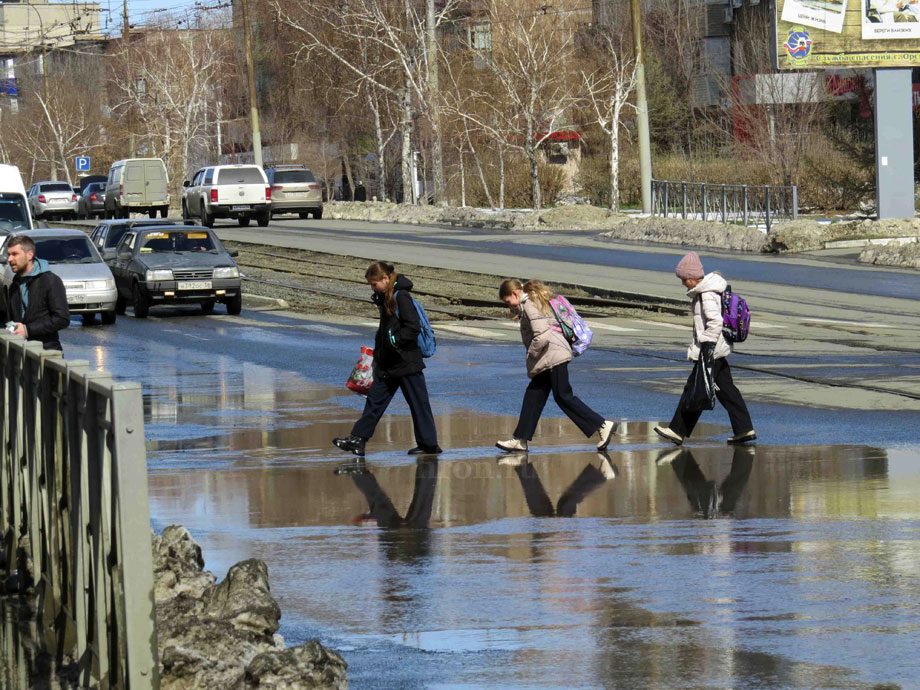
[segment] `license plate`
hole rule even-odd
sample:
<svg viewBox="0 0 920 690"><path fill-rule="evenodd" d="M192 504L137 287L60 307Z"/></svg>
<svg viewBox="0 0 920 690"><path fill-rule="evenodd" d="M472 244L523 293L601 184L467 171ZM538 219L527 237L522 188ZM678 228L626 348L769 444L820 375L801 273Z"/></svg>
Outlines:
<svg viewBox="0 0 920 690"><path fill-rule="evenodd" d="M177 281L177 290L187 290L208 289L212 289L212 281L208 281Z"/></svg>
<svg viewBox="0 0 920 690"><path fill-rule="evenodd" d="M230 210L236 211L247 210L251 209L249 205L233 205Z"/></svg>
<svg viewBox="0 0 920 690"><path fill-rule="evenodd" d="M72 295L67 295L67 300L68 304L81 304L85 302L85 296L80 294L76 294Z"/></svg>

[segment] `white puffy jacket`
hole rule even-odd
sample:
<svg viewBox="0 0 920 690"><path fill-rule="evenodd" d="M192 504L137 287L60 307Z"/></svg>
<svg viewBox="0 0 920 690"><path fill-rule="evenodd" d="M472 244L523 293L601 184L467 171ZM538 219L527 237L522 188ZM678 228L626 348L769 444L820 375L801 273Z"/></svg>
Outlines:
<svg viewBox="0 0 920 690"><path fill-rule="evenodd" d="M731 354L732 350L731 344L725 339L722 333L723 321L721 307L721 295L727 287L727 281L717 273L708 273L697 286L687 291L687 295L692 299L691 308L693 320L693 337L687 353L688 360L698 360L700 355L700 344L708 342L715 343L714 358L723 358Z"/></svg>

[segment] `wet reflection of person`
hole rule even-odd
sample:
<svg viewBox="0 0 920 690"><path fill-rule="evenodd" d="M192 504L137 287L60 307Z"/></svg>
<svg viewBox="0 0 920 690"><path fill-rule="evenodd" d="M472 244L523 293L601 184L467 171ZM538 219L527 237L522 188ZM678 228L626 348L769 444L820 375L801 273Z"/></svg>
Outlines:
<svg viewBox="0 0 920 690"><path fill-rule="evenodd" d="M596 454L600 462L599 466L589 463L562 494L554 507L534 466L524 456L514 468L522 487L529 510L534 517L573 517L579 504L590 494L610 479L616 478L618 471L606 453L600 452Z"/></svg>
<svg viewBox="0 0 920 690"><path fill-rule="evenodd" d="M404 527L416 529L423 529L428 527L432 511L438 476L439 464L436 458L424 458L417 461L413 496L405 517L401 517L387 494L380 486L375 476L370 471L356 472L351 474L356 487L361 491L368 503L368 516L376 521L378 526L386 528L395 528Z"/></svg>
<svg viewBox="0 0 920 690"><path fill-rule="evenodd" d="M705 519L715 518L718 514L726 514L734 512L737 503L749 479L752 470L755 452L753 447L740 446L735 448L730 471L718 489L715 482L707 479L690 451L685 449L680 451L670 464L685 491L692 508Z"/></svg>

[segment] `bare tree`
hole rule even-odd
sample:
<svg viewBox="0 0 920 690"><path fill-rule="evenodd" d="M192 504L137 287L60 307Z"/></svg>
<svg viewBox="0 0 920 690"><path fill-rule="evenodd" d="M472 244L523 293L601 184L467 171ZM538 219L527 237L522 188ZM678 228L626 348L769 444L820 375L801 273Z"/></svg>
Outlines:
<svg viewBox="0 0 920 690"><path fill-rule="evenodd" d="M628 100L636 84L636 61L631 57L627 56L618 41L609 33L595 35L595 45L598 49L594 55L603 65L595 71L589 72L582 70L581 75L587 98L591 104L596 122L607 135L609 139L609 171L610 197L609 206L612 211L619 211L620 198L619 191L619 161L620 127L623 109L631 105Z"/></svg>
<svg viewBox="0 0 920 690"><path fill-rule="evenodd" d="M184 30L164 30L149 31L123 51L114 67L112 78L118 97L112 109L117 113L124 114L130 110L137 115L131 120L139 126L136 134L147 141L148 154L163 158L177 191L180 180L189 172L193 156L205 158L213 148L209 142L216 128L214 123L221 116L215 109L217 102L216 96L228 71L228 56L230 48L226 32L212 29ZM130 59L130 71L124 68Z"/></svg>
<svg viewBox="0 0 920 690"><path fill-rule="evenodd" d="M490 112L484 117L470 114L463 114L484 131L488 131L500 147L509 146L522 152L529 162L533 203L535 210L543 207L539 176L538 150L577 102L576 84L571 69L574 62L574 38L575 24L570 15L564 12L548 13L545 5L530 0L522 5L511 0L497 0L488 7L487 15L491 31L491 46L477 49L480 58L494 78L496 89L502 98L490 99L485 105Z"/></svg>

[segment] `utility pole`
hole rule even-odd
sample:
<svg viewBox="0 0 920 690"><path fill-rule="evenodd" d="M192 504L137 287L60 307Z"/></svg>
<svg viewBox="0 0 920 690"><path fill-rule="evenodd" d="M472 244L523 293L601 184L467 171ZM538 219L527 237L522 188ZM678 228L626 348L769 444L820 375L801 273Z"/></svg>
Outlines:
<svg viewBox="0 0 920 690"><path fill-rule="evenodd" d="M440 205L444 203L444 173L440 115L439 92L438 49L435 12L435 0L427 0L427 47L429 104L432 132L432 160L434 192L434 203Z"/></svg>
<svg viewBox="0 0 920 690"><path fill-rule="evenodd" d="M247 8L247 0L239 0L242 15L247 66L248 82L251 112L252 139L254 162L259 167L263 167L261 136L260 132L256 90L254 74L251 34Z"/></svg>
<svg viewBox="0 0 920 690"><path fill-rule="evenodd" d="M43 95L46 108L50 108L49 97L48 69L47 56L47 48L44 35L42 38L42 64L43 86ZM52 156L53 159L51 163L50 177L51 181L57 181L57 165L56 156ZM61 162L66 166L66 161Z"/></svg>
<svg viewBox="0 0 920 690"><path fill-rule="evenodd" d="M632 29L636 62L636 89L639 156L641 188L642 212L649 215L652 211L652 200L651 187L652 173L650 139L650 134L642 42L642 30L640 0L630 0L631 10Z"/></svg>
<svg viewBox="0 0 920 690"><path fill-rule="evenodd" d="M131 63L130 42L130 29L128 9L128 0L124 0L123 5L123 23L122 40L126 54L126 65L128 82L132 93L137 86L134 80L133 71ZM136 136L134 132L133 121L133 107L129 105L127 121L129 130L128 145L128 157L132 158L136 156Z"/></svg>

